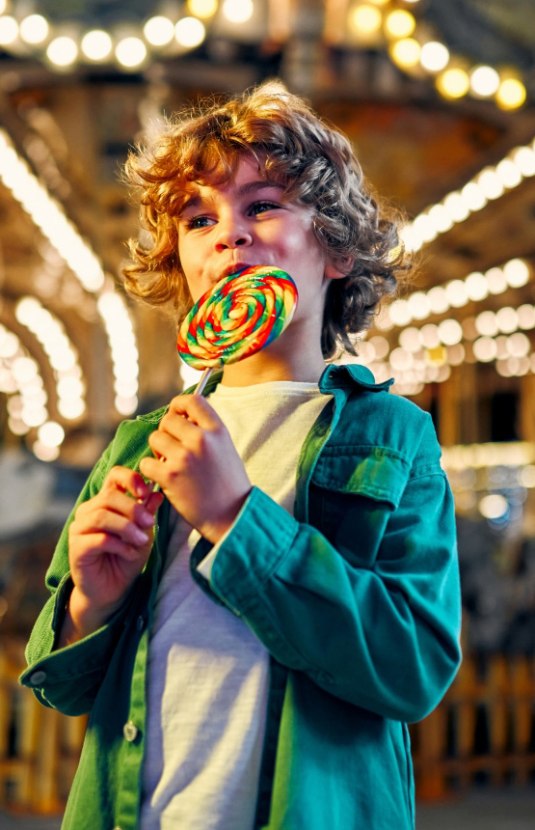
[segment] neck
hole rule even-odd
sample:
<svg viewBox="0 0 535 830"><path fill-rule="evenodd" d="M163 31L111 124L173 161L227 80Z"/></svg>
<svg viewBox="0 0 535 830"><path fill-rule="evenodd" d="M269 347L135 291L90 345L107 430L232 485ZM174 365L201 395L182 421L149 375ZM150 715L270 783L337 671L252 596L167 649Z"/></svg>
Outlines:
<svg viewBox="0 0 535 830"><path fill-rule="evenodd" d="M284 380L307 382L317 382L325 368L325 364L318 338L314 343L318 345L306 347L300 346L291 326L282 335L267 348L237 363L231 364L224 367L222 383L228 386L247 386L271 381Z"/></svg>

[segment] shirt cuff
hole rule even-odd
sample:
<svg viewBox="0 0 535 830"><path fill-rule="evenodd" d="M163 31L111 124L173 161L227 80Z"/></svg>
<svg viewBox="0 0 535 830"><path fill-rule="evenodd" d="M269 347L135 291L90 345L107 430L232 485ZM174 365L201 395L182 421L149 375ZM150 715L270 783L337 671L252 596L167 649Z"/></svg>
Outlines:
<svg viewBox="0 0 535 830"><path fill-rule="evenodd" d="M209 581L211 576L212 569L218 552L231 532L245 509L245 507L250 497L249 493L243 504L234 520L234 521L201 561L196 566L197 573L199 573Z"/></svg>

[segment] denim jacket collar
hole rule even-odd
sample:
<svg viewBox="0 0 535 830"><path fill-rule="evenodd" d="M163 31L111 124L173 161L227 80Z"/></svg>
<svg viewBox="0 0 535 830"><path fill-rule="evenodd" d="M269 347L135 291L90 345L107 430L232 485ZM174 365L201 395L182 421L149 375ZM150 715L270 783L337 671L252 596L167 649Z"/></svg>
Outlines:
<svg viewBox="0 0 535 830"><path fill-rule="evenodd" d="M366 367L360 364L352 363L347 364L331 364L327 365L320 379L319 384L320 390L325 393L333 393L335 389L346 388L350 388L355 385L374 391L388 390L395 380L389 379L380 383L376 383L372 372Z"/></svg>
<svg viewBox="0 0 535 830"><path fill-rule="evenodd" d="M341 364L331 364L326 365L319 381L319 390L325 394L333 394L336 389L349 389L356 385L374 391L387 390L394 382L393 378L377 384L372 373L367 367L355 363ZM203 392L205 396L212 393L222 378L222 371L216 371L209 379ZM192 386L186 390L186 393L193 393L196 387Z"/></svg>

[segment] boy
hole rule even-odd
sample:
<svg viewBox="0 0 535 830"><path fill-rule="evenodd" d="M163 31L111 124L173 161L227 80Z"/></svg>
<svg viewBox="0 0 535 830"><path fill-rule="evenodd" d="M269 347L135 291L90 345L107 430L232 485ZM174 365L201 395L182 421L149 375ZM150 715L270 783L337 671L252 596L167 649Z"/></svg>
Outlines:
<svg viewBox="0 0 535 830"><path fill-rule="evenodd" d="M439 703L458 667L460 606L452 502L430 418L409 402L392 395L362 367L324 364L349 337L369 325L381 296L393 290L403 260L395 223L384 216L368 192L348 141L278 83L271 84L168 126L155 147L132 154L126 170L141 192L143 224L150 234L150 245L132 244L133 264L125 271L128 289L152 303L171 303L179 321L198 297L223 276L250 265L275 265L291 274L299 291L299 305L290 326L266 349L223 370L200 396L178 395L165 410L123 424L90 477L58 545L47 578L52 595L36 625L26 652L30 666L22 678L44 703L70 714L90 712L87 736L63 824L74 830L176 830L303 830L403 830L414 826L413 785L407 723L423 717Z"/></svg>

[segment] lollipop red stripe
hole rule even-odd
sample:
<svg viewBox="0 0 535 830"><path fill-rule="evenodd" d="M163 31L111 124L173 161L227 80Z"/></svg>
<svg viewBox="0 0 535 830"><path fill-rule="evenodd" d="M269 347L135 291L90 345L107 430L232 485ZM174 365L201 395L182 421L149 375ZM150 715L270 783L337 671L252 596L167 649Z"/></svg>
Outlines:
<svg viewBox="0 0 535 830"><path fill-rule="evenodd" d="M290 276L279 268L267 266L253 266L224 278L197 301L180 327L177 339L177 347L180 357L189 365L197 369L213 368L241 360L255 353L266 346L282 333L291 320L297 303L297 288Z"/></svg>

